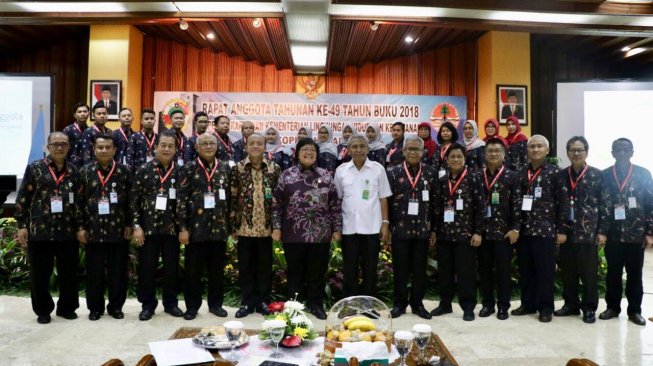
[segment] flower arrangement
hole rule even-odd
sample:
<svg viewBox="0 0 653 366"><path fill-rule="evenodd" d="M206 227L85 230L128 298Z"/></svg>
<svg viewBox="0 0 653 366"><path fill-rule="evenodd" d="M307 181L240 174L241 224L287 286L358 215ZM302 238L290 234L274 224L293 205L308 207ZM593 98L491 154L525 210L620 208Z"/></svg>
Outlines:
<svg viewBox="0 0 653 366"><path fill-rule="evenodd" d="M286 328L284 334L281 344L287 347L295 347L299 346L306 340L314 340L318 335L314 329L312 321L307 317L304 311L304 305L296 300L291 300L284 302L273 302L268 305L268 310L271 314L266 316L262 326L262 331L259 335L259 339L269 339L268 331L269 325L268 321L273 320L281 320L286 324Z"/></svg>

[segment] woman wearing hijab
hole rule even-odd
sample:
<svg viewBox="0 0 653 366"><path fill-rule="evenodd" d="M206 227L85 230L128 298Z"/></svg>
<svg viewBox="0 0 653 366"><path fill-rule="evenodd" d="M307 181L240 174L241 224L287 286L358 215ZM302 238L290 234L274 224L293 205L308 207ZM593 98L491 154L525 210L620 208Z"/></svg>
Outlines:
<svg viewBox="0 0 653 366"><path fill-rule="evenodd" d="M418 135L424 142L424 153L422 157L422 163L433 165L434 160L433 159L437 146L435 142L431 137L432 132L432 128L431 123L427 122L423 122L418 125ZM437 166L434 167L437 169Z"/></svg>
<svg viewBox="0 0 653 366"><path fill-rule="evenodd" d="M527 152L527 144L528 138L525 134L521 132L521 127L516 116L509 116L506 121L508 133L506 137L508 144L507 154L508 158L508 167L517 172L528 165Z"/></svg>
<svg viewBox="0 0 653 366"><path fill-rule="evenodd" d="M483 168L484 162L485 142L478 137L478 127L476 121L472 120L467 120L463 126L463 145L466 149L466 157L465 162L467 167L472 168Z"/></svg>
<svg viewBox="0 0 653 366"><path fill-rule="evenodd" d="M297 139L295 144L291 145L289 150L287 153L291 158L291 165L293 166L297 164L297 162L295 158L296 148L298 142L305 138L311 138L312 140L312 129L309 127L301 127L298 131L297 135Z"/></svg>
<svg viewBox="0 0 653 366"><path fill-rule="evenodd" d="M337 147L337 164L338 166L351 160L351 156L348 153L348 143L349 139L354 133L354 129L350 124L346 124L342 131L342 138L340 143Z"/></svg>
<svg viewBox="0 0 653 366"><path fill-rule="evenodd" d="M507 151L509 144L505 138L499 135L500 127L499 122L495 119L491 118L487 119L484 125L485 136L483 140L486 144L489 140L494 138L499 139L503 143L504 147ZM506 153L502 164L509 167L509 158Z"/></svg>
<svg viewBox="0 0 653 366"><path fill-rule="evenodd" d="M326 170L333 175L337 166L337 158L338 154L337 147L333 141L333 136L332 127L323 124L318 131L318 137L319 155L317 158L317 166Z"/></svg>
<svg viewBox="0 0 653 366"><path fill-rule="evenodd" d="M434 164L431 164L438 169L438 177L442 177L446 175L449 167L446 158L448 149L450 148L451 144L455 143L458 139L458 134L456 128L452 123L447 121L443 123L438 131L437 138L438 146L433 158Z"/></svg>
<svg viewBox="0 0 653 366"><path fill-rule="evenodd" d="M265 157L267 160L275 162L276 164L280 166L282 171L286 169L291 166L291 159L284 150L284 146L281 144L281 139L279 131L276 127L271 126L266 129L266 142Z"/></svg>
<svg viewBox="0 0 653 366"><path fill-rule="evenodd" d="M385 167L386 153L385 144L383 143L380 129L377 123L370 123L366 129L366 135L369 144L369 148L368 159L372 161L376 161Z"/></svg>

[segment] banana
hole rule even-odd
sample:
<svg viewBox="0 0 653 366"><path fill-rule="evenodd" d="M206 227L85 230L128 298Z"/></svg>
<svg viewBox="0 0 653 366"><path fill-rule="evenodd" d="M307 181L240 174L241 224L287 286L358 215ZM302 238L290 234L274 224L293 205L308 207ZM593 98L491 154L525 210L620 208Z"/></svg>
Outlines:
<svg viewBox="0 0 653 366"><path fill-rule="evenodd" d="M370 320L368 319L364 319L362 320L358 320L350 323L348 327L348 329L353 330L351 329L356 329L364 331L375 330L376 328L375 324Z"/></svg>
<svg viewBox="0 0 653 366"><path fill-rule="evenodd" d="M368 320L368 318L364 316L355 316L346 320L343 324L346 327L344 328L348 328L349 324L350 324L355 321L360 320Z"/></svg>

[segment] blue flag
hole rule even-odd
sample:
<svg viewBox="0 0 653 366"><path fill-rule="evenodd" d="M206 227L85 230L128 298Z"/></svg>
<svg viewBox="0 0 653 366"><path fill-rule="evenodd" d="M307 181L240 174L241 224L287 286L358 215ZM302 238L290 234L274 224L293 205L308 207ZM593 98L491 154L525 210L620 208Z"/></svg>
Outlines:
<svg viewBox="0 0 653 366"><path fill-rule="evenodd" d="M31 147L28 162L28 164L34 161L39 160L44 158L44 152L43 148L46 142L44 124L44 116L42 106L39 111L39 115L36 127L33 133Z"/></svg>

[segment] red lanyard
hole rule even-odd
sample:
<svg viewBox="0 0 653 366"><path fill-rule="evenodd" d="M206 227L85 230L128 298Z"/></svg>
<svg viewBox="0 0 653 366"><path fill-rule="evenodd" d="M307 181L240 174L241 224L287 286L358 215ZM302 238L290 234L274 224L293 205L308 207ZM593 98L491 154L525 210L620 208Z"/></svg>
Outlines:
<svg viewBox="0 0 653 366"><path fill-rule="evenodd" d="M123 130L124 129L120 128L118 129L123 136L123 137L126 143L127 141L128 143L128 139L129 140L127 136Z"/></svg>
<svg viewBox="0 0 653 366"><path fill-rule="evenodd" d="M391 149L390 149L388 153L388 157L391 157L395 152L398 148L396 147Z"/></svg>
<svg viewBox="0 0 653 366"><path fill-rule="evenodd" d="M207 179L208 191L211 192L211 180L216 170L218 165L218 161L216 157L215 159L214 166L210 174L204 165L199 157L198 156L197 160L200 165L204 170Z"/></svg>
<svg viewBox="0 0 653 366"><path fill-rule="evenodd" d="M216 136L227 150L228 153L231 154L231 146L230 141L228 144L224 142L224 141L221 137L219 133L215 133Z"/></svg>
<svg viewBox="0 0 653 366"><path fill-rule="evenodd" d="M518 136L523 134L524 133L520 132L516 134L510 139L510 144L513 144Z"/></svg>
<svg viewBox="0 0 653 366"><path fill-rule="evenodd" d="M144 137L146 141L148 147L148 151L151 150L156 139L157 135L156 133L153 134L153 138L151 140L149 139L144 131L141 131L141 133Z"/></svg>
<svg viewBox="0 0 653 366"><path fill-rule="evenodd" d="M492 188L498 180L505 168L503 165L497 174L494 178L491 183L488 183L487 167L484 171L484 178L485 182L488 192L490 192Z"/></svg>
<svg viewBox="0 0 653 366"><path fill-rule="evenodd" d="M156 169L160 179L160 185L161 183L160 189L161 193L164 189L163 185L170 175L174 169L175 165L174 161L173 161L165 176L162 177L160 173L160 171L158 167Z"/></svg>
<svg viewBox="0 0 653 366"><path fill-rule="evenodd" d="M570 182L571 190L571 197L573 200L575 189L580 181L581 181L586 172L588 168L588 165L586 165L576 180L573 179L571 173L572 168L571 165L568 169L568 173Z"/></svg>
<svg viewBox="0 0 653 366"><path fill-rule="evenodd" d="M453 203L452 202L454 193L459 186L466 175L467 173L467 168L465 168L463 172L453 187L452 188L451 180L447 179L449 186L450 197L449 204Z"/></svg>
<svg viewBox="0 0 653 366"><path fill-rule="evenodd" d="M114 172L116 166L115 161L112 161L112 167L106 178L103 177L99 168L100 166L98 162L98 168L96 171L101 185L104 193L105 191L105 186L106 184L109 180Z"/></svg>
<svg viewBox="0 0 653 366"><path fill-rule="evenodd" d="M182 136L177 135L179 141L180 149L179 151L182 152L182 156L183 155L183 151L185 140L182 132Z"/></svg>
<svg viewBox="0 0 653 366"><path fill-rule="evenodd" d="M618 188L619 188L619 193L622 193L623 190L629 181L631 177L633 170L633 166L631 162L628 173L623 182L619 182L616 172L616 166L613 166L613 175Z"/></svg>
<svg viewBox="0 0 653 366"><path fill-rule="evenodd" d="M441 145L440 156L440 161L443 161L446 154L451 145L452 144L448 144L446 148L443 149L443 147L445 146Z"/></svg>
<svg viewBox="0 0 653 366"><path fill-rule="evenodd" d="M346 157L348 149L346 148L348 147L343 147L343 150L341 152L341 160L344 160L345 156Z"/></svg>
<svg viewBox="0 0 653 366"><path fill-rule="evenodd" d="M105 132L104 130L102 131L94 124L92 127L94 129L98 132Z"/></svg>
<svg viewBox="0 0 653 366"><path fill-rule="evenodd" d="M527 171L528 182L529 184L528 193L530 193L530 190L533 182L539 175L542 169L542 167L539 167L531 177L531 172L529 168Z"/></svg>
<svg viewBox="0 0 653 366"><path fill-rule="evenodd" d="M465 146L467 152L468 151L470 150L470 148L477 139L478 138L474 138L474 140L472 140L469 144Z"/></svg>
<svg viewBox="0 0 653 366"><path fill-rule="evenodd" d="M47 161L48 160L44 160L44 162L47 166L53 179L55 182L57 188L57 192L60 184L64 178L67 172L67 169L65 168L61 175L58 177L57 177L55 172Z"/></svg>
<svg viewBox="0 0 653 366"><path fill-rule="evenodd" d="M412 190L415 190L416 187L420 177L422 173L422 165L420 162L418 172L414 179L412 177L407 166L407 164L404 160L403 166L408 179L411 186Z"/></svg>
<svg viewBox="0 0 653 366"><path fill-rule="evenodd" d="M80 133L83 133L82 129L81 129L77 123L78 122L74 122L73 125L76 130Z"/></svg>

